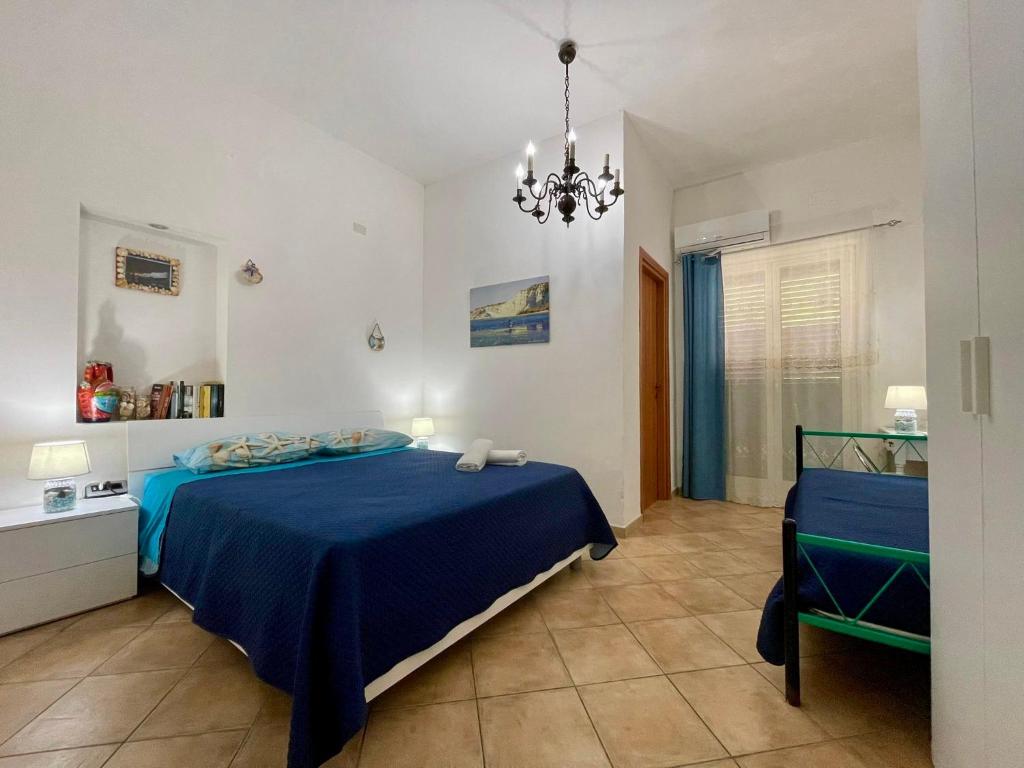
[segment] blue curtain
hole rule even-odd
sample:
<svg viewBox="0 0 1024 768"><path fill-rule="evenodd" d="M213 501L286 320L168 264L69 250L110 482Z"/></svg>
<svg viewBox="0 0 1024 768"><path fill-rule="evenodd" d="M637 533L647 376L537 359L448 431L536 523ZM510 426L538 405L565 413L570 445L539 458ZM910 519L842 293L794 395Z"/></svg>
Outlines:
<svg viewBox="0 0 1024 768"><path fill-rule="evenodd" d="M725 377L724 303L720 257L699 253L682 255L681 268L682 278L683 386L682 486L683 496L698 499L725 499L726 448Z"/></svg>

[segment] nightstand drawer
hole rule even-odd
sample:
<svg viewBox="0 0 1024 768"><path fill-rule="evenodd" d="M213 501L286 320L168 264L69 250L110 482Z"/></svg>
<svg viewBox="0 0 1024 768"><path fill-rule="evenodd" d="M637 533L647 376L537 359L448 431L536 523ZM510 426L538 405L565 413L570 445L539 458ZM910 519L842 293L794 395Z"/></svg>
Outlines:
<svg viewBox="0 0 1024 768"><path fill-rule="evenodd" d="M0 584L0 635L132 597L136 592L137 555L130 554Z"/></svg>
<svg viewBox="0 0 1024 768"><path fill-rule="evenodd" d="M90 517L72 518L43 525L0 531L0 586L11 581L129 554L134 557L137 550L137 508Z"/></svg>

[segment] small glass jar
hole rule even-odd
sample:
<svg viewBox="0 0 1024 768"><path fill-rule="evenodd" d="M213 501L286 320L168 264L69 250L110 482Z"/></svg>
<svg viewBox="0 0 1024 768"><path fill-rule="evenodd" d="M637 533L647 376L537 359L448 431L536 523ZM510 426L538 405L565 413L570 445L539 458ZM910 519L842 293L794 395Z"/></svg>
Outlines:
<svg viewBox="0 0 1024 768"><path fill-rule="evenodd" d="M73 478L64 478L62 479L52 479L45 482L43 496L43 505L45 513L54 513L70 511L76 507L77 487Z"/></svg>

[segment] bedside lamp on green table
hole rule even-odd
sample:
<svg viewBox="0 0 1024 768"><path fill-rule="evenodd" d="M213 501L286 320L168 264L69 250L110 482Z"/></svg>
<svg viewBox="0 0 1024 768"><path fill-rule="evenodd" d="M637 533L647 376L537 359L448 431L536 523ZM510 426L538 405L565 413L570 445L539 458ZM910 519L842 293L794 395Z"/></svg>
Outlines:
<svg viewBox="0 0 1024 768"><path fill-rule="evenodd" d="M33 446L27 478L31 480L45 480L43 499L44 511L48 513L65 512L75 508L77 496L77 487L74 477L87 474L92 470L85 440L38 443Z"/></svg>
<svg viewBox="0 0 1024 768"><path fill-rule="evenodd" d="M885 409L895 409L894 428L895 433L916 433L918 429L917 410L927 410L926 388L922 386L889 386L885 402Z"/></svg>
<svg viewBox="0 0 1024 768"><path fill-rule="evenodd" d="M415 448L428 449L428 441L429 437L435 434L433 419L430 417L419 417L412 420L411 436L415 438Z"/></svg>

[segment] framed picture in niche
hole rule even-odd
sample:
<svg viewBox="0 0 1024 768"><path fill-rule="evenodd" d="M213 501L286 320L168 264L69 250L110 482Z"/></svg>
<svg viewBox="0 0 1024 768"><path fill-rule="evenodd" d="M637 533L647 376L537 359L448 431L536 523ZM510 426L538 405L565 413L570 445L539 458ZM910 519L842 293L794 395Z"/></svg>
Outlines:
<svg viewBox="0 0 1024 768"><path fill-rule="evenodd" d="M118 246L115 250L115 286L153 293L175 296L180 294L180 260L150 252Z"/></svg>

